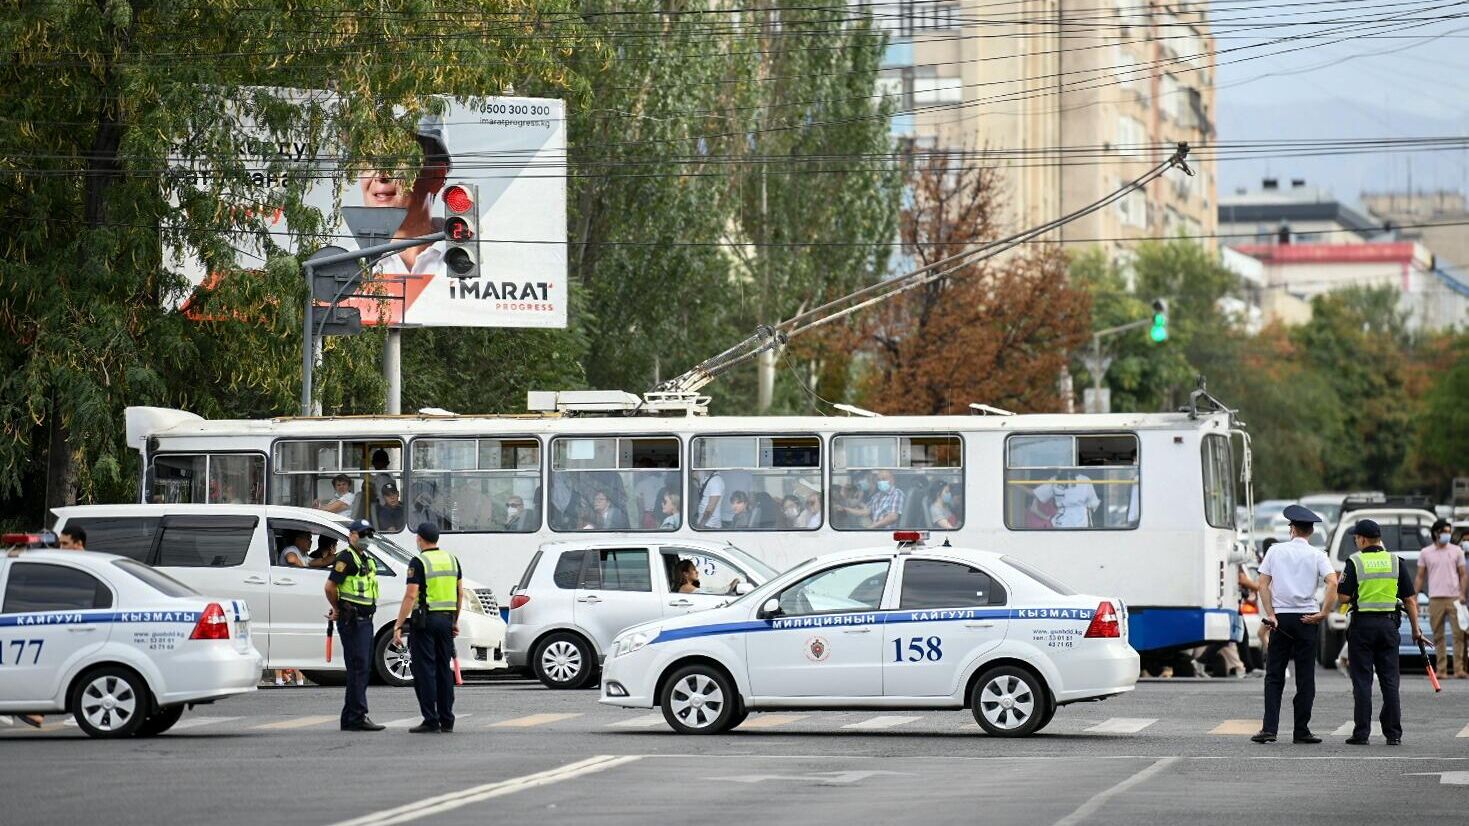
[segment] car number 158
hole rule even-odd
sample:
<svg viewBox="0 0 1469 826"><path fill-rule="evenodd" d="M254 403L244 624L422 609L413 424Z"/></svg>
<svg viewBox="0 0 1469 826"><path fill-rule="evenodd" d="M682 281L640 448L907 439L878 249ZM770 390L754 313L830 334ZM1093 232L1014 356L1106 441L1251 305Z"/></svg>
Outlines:
<svg viewBox="0 0 1469 826"><path fill-rule="evenodd" d="M924 637L899 638L892 640L894 655L893 662L907 662L938 661L942 659L942 640L937 636Z"/></svg>

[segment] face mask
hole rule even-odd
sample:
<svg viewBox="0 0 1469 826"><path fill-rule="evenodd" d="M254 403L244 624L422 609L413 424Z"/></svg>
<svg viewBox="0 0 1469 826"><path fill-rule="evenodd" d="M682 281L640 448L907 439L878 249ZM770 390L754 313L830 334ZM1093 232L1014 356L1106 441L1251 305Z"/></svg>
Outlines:
<svg viewBox="0 0 1469 826"><path fill-rule="evenodd" d="M784 509L785 514L789 518L793 518L797 516L799 512L798 508L791 506Z"/></svg>
<svg viewBox="0 0 1469 826"><path fill-rule="evenodd" d="M1441 533L1438 538L1439 544L1446 545L1450 543L1451 537L1451 533Z"/></svg>
<svg viewBox="0 0 1469 826"><path fill-rule="evenodd" d="M518 506L510 505L512 506L507 506L507 512L510 516L514 516L519 514L522 509Z"/></svg>
<svg viewBox="0 0 1469 826"><path fill-rule="evenodd" d="M884 492L888 492L891 488L891 483L885 480L879 480L877 484L879 491Z"/></svg>
<svg viewBox="0 0 1469 826"><path fill-rule="evenodd" d="M952 504L953 500L953 495L950 491L945 491L942 495L942 500L944 504Z"/></svg>

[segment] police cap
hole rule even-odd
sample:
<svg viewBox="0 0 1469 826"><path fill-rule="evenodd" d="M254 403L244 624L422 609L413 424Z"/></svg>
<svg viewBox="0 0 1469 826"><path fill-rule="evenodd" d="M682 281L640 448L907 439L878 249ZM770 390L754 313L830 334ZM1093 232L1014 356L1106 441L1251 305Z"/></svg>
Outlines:
<svg viewBox="0 0 1469 826"><path fill-rule="evenodd" d="M438 527L433 523L428 521L424 521L417 526L414 533L427 542L433 543L439 539L440 531Z"/></svg>
<svg viewBox="0 0 1469 826"><path fill-rule="evenodd" d="M1297 504L1293 504L1284 508L1283 515L1286 520L1290 522L1315 523L1320 523L1324 520L1318 515L1309 509Z"/></svg>
<svg viewBox="0 0 1469 826"><path fill-rule="evenodd" d="M1347 530L1347 534L1372 539L1380 539L1382 535L1379 524L1373 520L1369 519L1359 519L1352 527Z"/></svg>
<svg viewBox="0 0 1469 826"><path fill-rule="evenodd" d="M347 525L348 532L354 532L364 536L369 536L374 533L374 529L368 520L364 519L355 519Z"/></svg>

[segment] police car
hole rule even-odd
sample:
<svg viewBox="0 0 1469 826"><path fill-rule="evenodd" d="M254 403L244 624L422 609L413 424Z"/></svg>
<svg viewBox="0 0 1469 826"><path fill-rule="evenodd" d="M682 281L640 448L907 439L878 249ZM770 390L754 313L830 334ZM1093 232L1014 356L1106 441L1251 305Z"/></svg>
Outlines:
<svg viewBox="0 0 1469 826"><path fill-rule="evenodd" d="M741 724L749 712L783 709L971 709L979 725L992 736L1029 736L1047 725L1059 705L1100 699L1133 690L1139 673L1139 656L1127 643L1126 608L1120 599L1081 595L1015 558L987 552L926 546L921 532L896 532L897 547L839 552L800 565L722 607L634 626L617 635L604 666L600 702L633 709L659 706L670 727L683 734L719 733Z"/></svg>
<svg viewBox="0 0 1469 826"><path fill-rule="evenodd" d="M72 713L79 728L92 737L150 736L162 733L178 721L187 706L254 690L264 663L251 642L249 608L242 602L204 597L169 577L136 561L103 553L13 549L0 556L0 714Z"/></svg>

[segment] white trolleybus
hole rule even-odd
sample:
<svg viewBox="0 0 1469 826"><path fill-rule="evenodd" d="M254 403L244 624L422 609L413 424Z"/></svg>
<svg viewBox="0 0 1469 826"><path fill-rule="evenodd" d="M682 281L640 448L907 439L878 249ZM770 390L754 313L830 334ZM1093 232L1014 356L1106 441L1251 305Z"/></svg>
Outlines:
<svg viewBox="0 0 1469 826"><path fill-rule="evenodd" d="M728 541L779 570L827 552L889 542L894 529L929 531L929 541L1006 553L1090 592L1122 595L1128 606L1131 645L1148 655L1230 638L1237 609L1236 480L1248 496L1248 440L1228 411L1200 390L1184 412L1151 414L785 417L702 416L702 406L650 415L643 398L615 391L530 393L530 415L437 415L209 420L176 409L130 408L127 413L128 442L142 454L142 498L148 502L263 503L332 509L370 519L386 536L411 549L410 527L427 520L441 527L443 546L459 555L468 575L489 584L503 602L542 543L578 538L639 539L669 546L691 538Z"/></svg>

